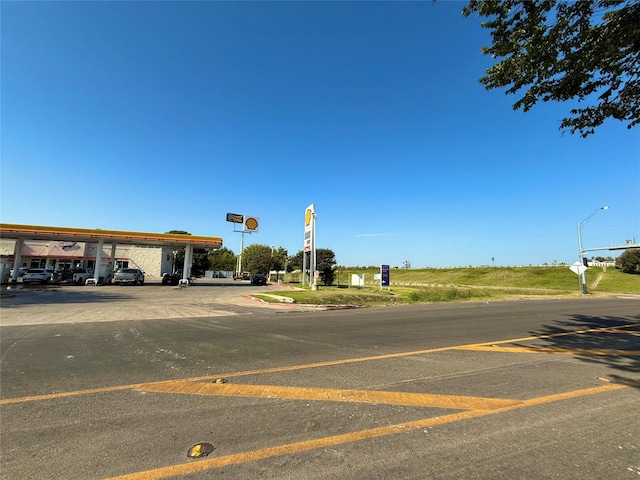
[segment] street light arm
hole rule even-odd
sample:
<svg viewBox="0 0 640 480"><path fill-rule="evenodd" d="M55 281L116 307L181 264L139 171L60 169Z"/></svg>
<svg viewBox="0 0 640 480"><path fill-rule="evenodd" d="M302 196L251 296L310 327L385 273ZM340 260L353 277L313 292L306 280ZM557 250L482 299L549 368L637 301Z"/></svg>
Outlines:
<svg viewBox="0 0 640 480"><path fill-rule="evenodd" d="M591 218L600 210L607 210L608 208L608 206L604 206L597 209L592 213L584 220L578 224L580 228L582 226Z"/></svg>
<svg viewBox="0 0 640 480"><path fill-rule="evenodd" d="M577 224L578 244L578 254L580 263L584 263L584 251L582 243L581 231L581 227L592 217L600 210L607 210L609 206L604 206L597 209L592 213L584 220ZM585 275L584 277L584 271L578 274L582 292L584 294L588 294L587 289Z"/></svg>

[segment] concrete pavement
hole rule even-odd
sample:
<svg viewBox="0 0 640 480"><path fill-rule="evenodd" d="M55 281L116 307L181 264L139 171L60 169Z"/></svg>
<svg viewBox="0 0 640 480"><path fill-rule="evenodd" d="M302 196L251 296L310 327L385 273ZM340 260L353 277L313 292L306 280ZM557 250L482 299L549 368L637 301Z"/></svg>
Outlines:
<svg viewBox="0 0 640 480"><path fill-rule="evenodd" d="M9 289L3 287L0 299L0 326L17 325L92 322L101 321L143 320L204 317L231 316L258 310L280 310L287 305L252 301L251 294L269 292L279 293L288 289L277 284L270 284L265 287L252 286L247 282L235 282L224 279L199 279L190 287L165 286L158 280L153 279L140 286L125 285L81 286L70 285L56 286L34 286L24 287L20 284ZM295 306L298 311L302 306Z"/></svg>

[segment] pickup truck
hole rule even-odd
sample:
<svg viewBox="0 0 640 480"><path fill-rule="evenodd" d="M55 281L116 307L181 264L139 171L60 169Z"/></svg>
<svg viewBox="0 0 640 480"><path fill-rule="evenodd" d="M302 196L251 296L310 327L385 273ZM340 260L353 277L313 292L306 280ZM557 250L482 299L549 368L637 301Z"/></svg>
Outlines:
<svg viewBox="0 0 640 480"><path fill-rule="evenodd" d="M54 272L52 279L52 283L72 283L80 285L84 285L88 278L92 278L93 274L92 270L88 269L80 268L75 268L68 270L59 270Z"/></svg>
<svg viewBox="0 0 640 480"><path fill-rule="evenodd" d="M72 280L74 284L84 285L87 279L93 277L93 272L90 270L81 268L72 269L73 275Z"/></svg>
<svg viewBox="0 0 640 480"><path fill-rule="evenodd" d="M144 282L144 273L139 269L127 268L123 268L115 272L113 276L112 282L119 285L123 284L127 284L142 285Z"/></svg>

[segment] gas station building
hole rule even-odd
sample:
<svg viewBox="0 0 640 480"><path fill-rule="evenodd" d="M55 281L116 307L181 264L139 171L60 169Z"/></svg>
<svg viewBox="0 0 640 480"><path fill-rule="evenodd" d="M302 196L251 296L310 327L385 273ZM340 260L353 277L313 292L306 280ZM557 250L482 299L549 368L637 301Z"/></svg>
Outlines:
<svg viewBox="0 0 640 480"><path fill-rule="evenodd" d="M185 247L185 267L183 271L183 278L190 278L193 248L218 249L222 247L222 238L216 237L161 233L134 232L109 230L10 224L0 223L0 270L4 280L4 272L13 269L10 281L14 283L18 280L19 268L41 268L64 269L79 267L90 269L94 272L95 283L110 276L116 268L139 268L151 277L161 277L163 273L169 273L173 270L174 253L178 248Z"/></svg>

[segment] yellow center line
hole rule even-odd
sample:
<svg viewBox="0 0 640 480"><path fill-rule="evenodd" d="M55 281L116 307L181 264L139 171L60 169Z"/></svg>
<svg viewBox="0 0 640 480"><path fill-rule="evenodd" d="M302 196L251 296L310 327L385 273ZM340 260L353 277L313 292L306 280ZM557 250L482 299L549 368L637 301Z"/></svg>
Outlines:
<svg viewBox="0 0 640 480"><path fill-rule="evenodd" d="M0 405L4 405L34 401L39 401L43 400L56 399L73 396L86 395L100 393L134 389L141 384L134 384L128 385L115 386L91 389L75 391L61 392L39 395L4 399L0 400Z"/></svg>
<svg viewBox="0 0 640 480"><path fill-rule="evenodd" d="M139 390L169 393L208 395L253 397L275 399L290 399L320 401L355 402L360 403L381 404L471 410L493 410L519 404L520 400L503 399L450 395L426 394L388 391L335 389L327 388L295 387L266 385L223 384L209 384L179 381L169 381L162 384L157 383L139 386Z"/></svg>
<svg viewBox="0 0 640 480"><path fill-rule="evenodd" d="M490 345L471 345L458 347L456 350L494 352L517 353L536 353L559 354L572 354L589 355L612 356L640 356L640 351L605 349L572 349L564 348L542 347L502 347Z"/></svg>
<svg viewBox="0 0 640 480"><path fill-rule="evenodd" d="M400 424L338 435L246 452L165 467L113 477L106 480L155 480L173 476L184 475L221 467L296 453L370 439L453 422L504 412L520 408L535 406L558 401L622 389L626 385L614 384L608 384L602 386L568 392L525 400L518 403L493 410L472 410L434 418L427 418Z"/></svg>
<svg viewBox="0 0 640 480"><path fill-rule="evenodd" d="M446 351L452 351L470 347L497 345L565 336L604 332L609 330L613 327L601 327L597 328L560 332L552 334L534 336L464 345L443 347L412 351L336 360L306 364L270 368L195 377L183 379L185 381L201 381L212 380L222 376L229 378L243 376L264 374L340 365L355 363L413 356ZM133 384L74 391L19 397L4 399L0 399L0 405L53 399L65 397L134 389L138 388L142 384ZM631 328L640 326L640 323L634 323L613 328ZM146 386L155 383L164 383L164 381L145 383Z"/></svg>

